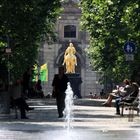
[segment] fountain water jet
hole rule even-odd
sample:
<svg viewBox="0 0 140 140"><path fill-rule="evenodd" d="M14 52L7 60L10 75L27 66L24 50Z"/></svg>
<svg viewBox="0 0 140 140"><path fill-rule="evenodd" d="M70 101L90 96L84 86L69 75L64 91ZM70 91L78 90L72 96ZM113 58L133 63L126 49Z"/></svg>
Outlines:
<svg viewBox="0 0 140 140"><path fill-rule="evenodd" d="M65 107L64 111L66 124L65 126L65 128L66 126L68 131L71 127L72 128L71 122L73 121L73 92L71 87L70 82L68 82L67 87L66 94L65 103Z"/></svg>

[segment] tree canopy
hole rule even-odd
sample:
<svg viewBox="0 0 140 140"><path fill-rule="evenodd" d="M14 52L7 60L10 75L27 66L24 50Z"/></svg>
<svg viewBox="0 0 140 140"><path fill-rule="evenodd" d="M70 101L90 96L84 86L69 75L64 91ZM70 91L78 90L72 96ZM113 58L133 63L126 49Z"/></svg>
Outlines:
<svg viewBox="0 0 140 140"><path fill-rule="evenodd" d="M139 27L140 21L140 1L138 0L129 0L125 1L117 0L82 0L81 5L82 13L81 24L83 29L85 29L86 28L89 33L90 37L90 46L88 50L87 48L87 53L88 53L91 60L92 67L97 70L104 73L106 75L112 80L114 81L118 81L118 82L125 78L129 78L134 79L138 78L138 75L140 78L139 68L140 70L140 62L139 64L140 56L139 54L140 50L140 39L139 41L140 35L140 25ZM125 54L123 49L124 45L127 41L131 41L134 42L137 48L134 54L134 61L128 62L126 62L125 58ZM137 79L137 81L140 81L140 79Z"/></svg>
<svg viewBox="0 0 140 140"><path fill-rule="evenodd" d="M17 0L3 0L0 4L0 14L1 18L0 19L0 67L5 69L5 71L9 68L12 73L13 77L20 77L26 69L35 63L37 57L38 51L38 49L42 40L46 40L47 41L55 37L55 31L54 33L55 26L54 26L58 16L59 16L61 9L61 5L59 0L55 0L51 1L47 0L32 0L34 1L24 0L21 1ZM5 49L7 46L11 48L13 52L9 56L9 61L7 55L5 55Z"/></svg>

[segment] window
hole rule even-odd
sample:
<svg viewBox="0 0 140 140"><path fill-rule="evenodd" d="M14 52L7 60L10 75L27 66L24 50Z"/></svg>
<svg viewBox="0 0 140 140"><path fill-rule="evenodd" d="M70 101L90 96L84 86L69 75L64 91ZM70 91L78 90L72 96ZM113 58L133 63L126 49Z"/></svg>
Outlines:
<svg viewBox="0 0 140 140"><path fill-rule="evenodd" d="M76 26L72 25L68 25L64 26L64 38L76 38Z"/></svg>

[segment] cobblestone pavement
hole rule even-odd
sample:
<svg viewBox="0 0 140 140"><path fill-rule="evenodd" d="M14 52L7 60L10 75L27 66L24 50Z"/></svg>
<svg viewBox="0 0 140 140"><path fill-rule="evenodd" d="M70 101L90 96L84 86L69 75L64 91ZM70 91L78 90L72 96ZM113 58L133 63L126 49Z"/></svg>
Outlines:
<svg viewBox="0 0 140 140"><path fill-rule="evenodd" d="M74 108L73 113L74 118L71 124L71 128L68 132L67 128L67 124L64 118L57 118L57 112L55 103L55 99L43 99L45 100L37 99L28 100L29 105L35 107L35 109L27 113L29 119L25 120L19 119L21 118L15 119L15 115L12 110L10 116L5 117L1 115L0 122L0 140L95 140L93 139L102 140L130 140L134 139L136 140L140 140L140 117L135 115L133 121L131 122L128 121L127 111L125 111L125 115L126 116L122 117L115 115L115 107L104 107L100 104L105 100L101 99L78 99L74 101Z"/></svg>

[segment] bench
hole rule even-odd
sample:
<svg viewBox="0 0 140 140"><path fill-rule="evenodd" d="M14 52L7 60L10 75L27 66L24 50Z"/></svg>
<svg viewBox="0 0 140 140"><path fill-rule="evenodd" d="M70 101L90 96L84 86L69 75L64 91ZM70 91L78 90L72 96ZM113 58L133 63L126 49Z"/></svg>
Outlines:
<svg viewBox="0 0 140 140"><path fill-rule="evenodd" d="M135 90L129 95L130 96L125 98L120 102L121 112L121 116L124 116L124 109L129 110L128 119L129 121L133 121L134 113L134 111L137 111L137 115L139 115L139 110L140 112L139 107L139 89L137 85L135 84L133 84Z"/></svg>
<svg viewBox="0 0 140 140"><path fill-rule="evenodd" d="M122 102L121 103L120 107L121 105L121 116L124 116L124 109L127 110L129 110L128 119L129 121L133 121L134 113L134 111L136 111L138 116L139 114L139 101L137 97L136 100L135 99L132 103Z"/></svg>

